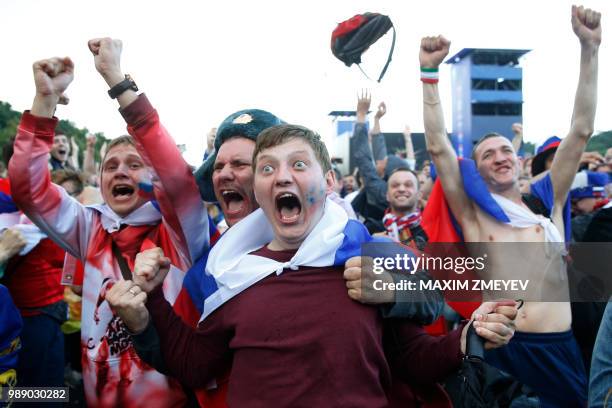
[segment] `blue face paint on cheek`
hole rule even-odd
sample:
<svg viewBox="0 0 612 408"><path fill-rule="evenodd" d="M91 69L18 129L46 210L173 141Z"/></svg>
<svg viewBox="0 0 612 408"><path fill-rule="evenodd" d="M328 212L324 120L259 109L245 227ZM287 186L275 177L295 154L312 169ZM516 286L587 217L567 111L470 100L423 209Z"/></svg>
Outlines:
<svg viewBox="0 0 612 408"><path fill-rule="evenodd" d="M321 186L317 186L319 187L311 187L308 191L306 195L306 206L310 206L314 205L317 201L320 201L325 198L325 190L326 189Z"/></svg>
<svg viewBox="0 0 612 408"><path fill-rule="evenodd" d="M312 188L310 188L306 195L306 204L307 206L311 206L314 205L317 199L316 191L314 187Z"/></svg>

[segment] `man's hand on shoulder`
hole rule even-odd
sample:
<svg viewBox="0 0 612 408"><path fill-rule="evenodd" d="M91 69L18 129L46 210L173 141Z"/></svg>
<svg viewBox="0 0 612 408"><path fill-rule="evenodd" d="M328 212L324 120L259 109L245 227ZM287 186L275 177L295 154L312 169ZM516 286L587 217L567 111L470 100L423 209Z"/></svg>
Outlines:
<svg viewBox="0 0 612 408"><path fill-rule="evenodd" d="M372 258L358 257L349 258L345 264L344 278L345 279L349 297L354 300L366 304L380 304L393 303L395 300L395 294L393 290L386 289L382 288L383 283L394 283L393 276L385 272L381 274L374 274L372 267ZM380 290L376 290L374 281L380 281Z"/></svg>

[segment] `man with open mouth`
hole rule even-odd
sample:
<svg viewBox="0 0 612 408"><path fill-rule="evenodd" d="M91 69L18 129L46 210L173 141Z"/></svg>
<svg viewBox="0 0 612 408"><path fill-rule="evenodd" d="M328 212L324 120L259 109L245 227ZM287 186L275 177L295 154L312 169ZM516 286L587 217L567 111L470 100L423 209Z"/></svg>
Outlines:
<svg viewBox="0 0 612 408"><path fill-rule="evenodd" d="M73 78L74 65L69 58L52 58L34 63L35 98L31 110L24 113L17 131L14 154L9 166L13 197L19 208L44 232L70 254L80 259L84 265L84 282L72 282L83 286L83 303L81 341L83 353L83 379L88 406L104 407L131 406L163 407L184 405L186 400L183 390L176 380L165 376L145 364L134 351L124 322L114 314L105 298L105 294L112 285L130 278L136 254L148 246L162 247L171 260L172 271L162 286L162 296L173 302L181 288L184 273L208 246L208 218L189 167L182 157L174 141L160 123L157 113L144 95L138 95L120 67L121 41L106 38L90 40L89 45L97 70L109 86L113 97L117 98L131 135L112 140L102 161L100 183L104 205L83 206L63 189L50 182L47 155L52 147L57 118L53 117L56 106ZM158 208L150 202L150 179L154 185ZM60 142L58 153L67 153ZM149 177L148 165L157 176ZM132 292L137 296L137 287Z"/></svg>
<svg viewBox="0 0 612 408"><path fill-rule="evenodd" d="M195 175L203 200L210 202L218 201L228 226L232 226L258 208L253 192L253 173L251 168L252 156L257 136L263 130L271 126L282 124L281 120L269 112L257 109L249 109L236 112L228 116L218 127L214 151L196 172Z"/></svg>
<svg viewBox="0 0 612 408"><path fill-rule="evenodd" d="M202 198L206 201L218 201L228 224L231 227L260 207L253 192L253 180L254 176L252 162L256 139L261 131L283 122L271 113L256 109L237 111L225 119L218 128L217 137L215 141L215 151L195 173ZM205 296L201 289L207 260L204 256L187 272L183 288L174 305L175 311L195 328L202 313ZM309 203L314 200L314 190L300 196L290 191L275 193L276 216L284 226L297 225L304 203L310 208ZM134 339L135 349L145 361L164 373L166 369L159 345L159 338L153 326L148 325L146 332ZM410 317L420 322L432 322L441 312L442 298L433 292L422 297L420 302L410 309ZM207 392L199 390L195 393L201 402L214 402L221 406L225 406L224 387L227 383L226 379L217 378L218 388ZM149 321L145 319L140 325L129 327L135 332L140 331ZM116 308L117 313L123 317L121 308ZM134 321L132 317L125 316L126 321ZM324 189L319 188L318 195L324 193ZM109 299L112 305L114 299ZM146 285L138 281L141 286Z"/></svg>
<svg viewBox="0 0 612 408"><path fill-rule="evenodd" d="M537 292L542 294L527 300L516 321L517 334L507 347L487 353L487 361L533 389L540 399L543 407L585 406L587 402L587 379L580 352L571 328L572 318L563 242L569 242L570 232L568 194L578 168L581 156L593 132L597 101L598 53L602 37L601 14L593 10L571 6L571 26L580 44L580 73L568 135L560 143L551 164L549 173L531 184L531 199L522 196L519 187L519 161L512 143L500 134L490 133L481 137L472 150L473 162L468 160L459 161L446 133L438 82L438 68L449 53L450 42L442 36L422 38L419 59L422 71L423 109L426 145L435 165L448 207L460 229L465 242L482 244L489 255L488 262L491 278L498 279L526 271L532 281L542 280ZM531 243L534 248L555 249L546 254L524 255L525 263L516 258L509 262L515 243ZM492 256L493 248L504 248ZM476 184L481 186L479 193L474 194ZM470 185L463 182L473 175ZM541 265L556 265L548 270ZM534 159L532 170L538 170ZM533 205L535 197L540 205ZM545 157L541 157L542 170Z"/></svg>
<svg viewBox="0 0 612 408"><path fill-rule="evenodd" d="M334 267L335 254L344 248L345 237L367 233L364 226L355 220L349 220L343 209L328 198L333 182L328 153L318 135L301 126L281 125L268 128L259 135L254 152L254 193L261 208L230 228L211 251L206 264L207 274L214 277L217 290L204 301L204 311L197 330L189 327L176 315L155 284L162 282L168 271L167 260L160 249L150 249L138 255L134 271L135 277L146 276L150 285L146 308L134 308L134 314L149 315L159 334L167 372L194 388L203 387L232 361L227 401L230 406L248 406L256 402L263 406L388 406L391 366L382 350L382 319L377 309L351 300L346 294L342 263ZM460 343L461 329L441 341L422 334L417 324L403 321L397 328L397 337L412 343L412 352L401 343L391 345L391 361L404 371L419 368L418 377L425 382L434 382L456 368L461 360ZM123 282L111 288L113 303L121 307L131 304L130 283ZM435 370L422 370L423 365L407 360L427 355ZM151 324L133 336L136 344L140 336L146 336ZM430 353L433 343L437 353Z"/></svg>
<svg viewBox="0 0 612 408"><path fill-rule="evenodd" d="M68 160L70 150L68 137L63 134L59 133L54 136L52 146L50 151L50 155L49 164L50 170L55 170L62 169L66 168L74 170L74 169L70 164Z"/></svg>

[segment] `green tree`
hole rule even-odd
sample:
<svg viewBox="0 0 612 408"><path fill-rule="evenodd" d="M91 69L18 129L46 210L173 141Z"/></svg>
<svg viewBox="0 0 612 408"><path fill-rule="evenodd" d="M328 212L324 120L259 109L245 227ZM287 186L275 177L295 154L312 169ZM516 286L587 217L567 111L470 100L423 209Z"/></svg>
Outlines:
<svg viewBox="0 0 612 408"><path fill-rule="evenodd" d="M14 111L9 103L0 101L0 146L5 146L15 136L17 127L21 117L21 112ZM66 134L69 138L74 139L79 148L79 162L82 163L83 159L83 155L86 148L86 137L89 132L87 128L77 128L73 123L68 120L60 120L57 127L56 132ZM101 159L99 156L99 150L102 144L108 140L102 132L95 133L97 137L95 151L95 159L98 163Z"/></svg>
<svg viewBox="0 0 612 408"><path fill-rule="evenodd" d="M13 110L12 109L10 104L0 101L0 143L3 147L11 138L15 136L16 130L21 114Z"/></svg>
<svg viewBox="0 0 612 408"><path fill-rule="evenodd" d="M530 142L523 142L522 148L525 154L534 155L535 153L536 147L534 143Z"/></svg>
<svg viewBox="0 0 612 408"><path fill-rule="evenodd" d="M586 151L596 151L604 155L608 148L612 147L612 130L608 130L610 131L605 131L598 134L592 137L587 144Z"/></svg>

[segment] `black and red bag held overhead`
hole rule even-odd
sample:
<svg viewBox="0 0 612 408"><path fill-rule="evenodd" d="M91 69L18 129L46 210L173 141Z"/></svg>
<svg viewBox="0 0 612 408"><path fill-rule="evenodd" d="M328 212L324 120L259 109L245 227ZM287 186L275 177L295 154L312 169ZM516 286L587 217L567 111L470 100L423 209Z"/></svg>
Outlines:
<svg viewBox="0 0 612 408"><path fill-rule="evenodd" d="M389 17L378 13L365 13L356 15L349 19L338 24L332 33L331 42L331 48L333 55L350 67L353 63L357 64L360 69L361 55L374 43L391 29L393 30L393 36L391 48L386 62L378 79L378 83L382 79L391 61L394 48L396 35L394 27Z"/></svg>

